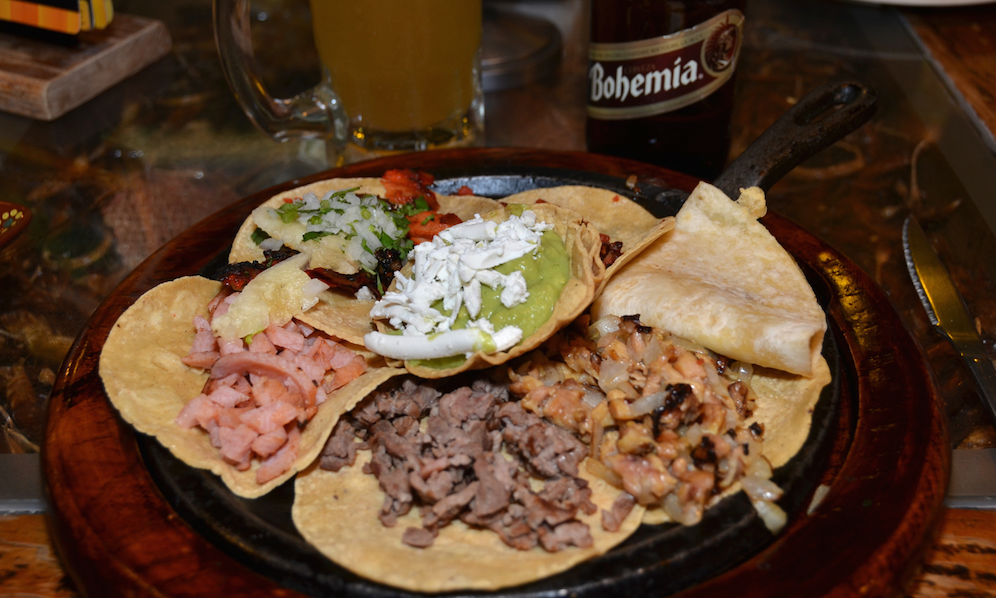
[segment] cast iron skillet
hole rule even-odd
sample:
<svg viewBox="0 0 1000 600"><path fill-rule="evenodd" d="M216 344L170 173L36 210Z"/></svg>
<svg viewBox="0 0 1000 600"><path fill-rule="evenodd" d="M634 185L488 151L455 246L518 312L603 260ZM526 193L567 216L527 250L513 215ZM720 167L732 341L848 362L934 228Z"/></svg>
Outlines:
<svg viewBox="0 0 1000 600"><path fill-rule="evenodd" d="M242 563L282 585L312 595L388 596L406 593L358 577L330 562L297 534L289 516L294 494L294 480L254 501L235 496L211 473L185 466L152 438L138 436L140 450L148 469L169 503L202 535ZM686 528L676 525L644 526L616 549L563 573L519 587L502 590L503 594L574 596L587 595L660 595L676 593L721 573L764 548L775 537L762 525L745 495L737 493L708 510L700 523ZM713 183L732 197L738 197L740 187L758 186L766 189L797 164L869 119L875 108L875 96L860 83L836 83L813 91L772 126ZM569 184L603 187L634 199L659 217L676 213L688 193L647 178L630 185L621 179L591 172L560 168L524 170L520 167L461 165L435 171L435 190L448 195L467 185L478 195L500 198L525 190ZM834 378L816 405L809 437L797 456L775 472L774 481L786 491L780 504L793 519L803 511L823 472L838 422L841 388L837 333L831 325L822 348ZM817 274L806 268L806 273L824 307L830 294ZM226 259L223 252L203 271L209 273Z"/></svg>

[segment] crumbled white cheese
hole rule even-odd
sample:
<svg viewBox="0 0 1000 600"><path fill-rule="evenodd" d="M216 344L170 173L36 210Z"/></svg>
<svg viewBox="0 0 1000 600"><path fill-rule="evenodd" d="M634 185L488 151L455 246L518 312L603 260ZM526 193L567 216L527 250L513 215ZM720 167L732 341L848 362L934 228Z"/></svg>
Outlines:
<svg viewBox="0 0 1000 600"><path fill-rule="evenodd" d="M366 346L380 354L401 359L447 357L495 346L497 352L505 350L520 341L522 333L518 327L507 327L496 333L485 319L478 319L482 305L481 286L501 290L501 303L509 308L526 301L529 296L525 279L518 270L507 276L493 269L498 266L536 251L540 245L542 233L553 226L538 221L532 211L526 210L520 215L515 215L500 223L484 220L479 216L444 230L430 241L416 246L413 251L413 277L408 277L399 272L395 273L396 289L388 292L376 303L370 314L374 318L386 318L391 326L404 335L369 334L365 339ZM472 321L464 330L453 331L452 327L463 305ZM492 344L481 344L483 334L492 340ZM432 307L440 300L443 312ZM455 334L441 339L446 333Z"/></svg>

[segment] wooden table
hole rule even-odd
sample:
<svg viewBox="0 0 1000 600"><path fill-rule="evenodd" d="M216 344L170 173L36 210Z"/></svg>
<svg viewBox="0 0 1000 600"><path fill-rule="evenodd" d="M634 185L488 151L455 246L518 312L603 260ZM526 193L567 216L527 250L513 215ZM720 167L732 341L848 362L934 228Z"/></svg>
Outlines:
<svg viewBox="0 0 1000 600"><path fill-rule="evenodd" d="M918 34L933 61L995 137L995 8L988 6L947 9L904 9L903 13L914 31ZM923 597L952 596L977 596L996 597L996 512L962 509L944 509L935 528L936 534L922 551L922 559L903 592L908 595ZM75 590L61 568L48 536L45 514L0 516L0 591L9 596L73 596ZM968 440L969 444L995 445L995 439L989 439Z"/></svg>
<svg viewBox="0 0 1000 600"><path fill-rule="evenodd" d="M934 59L975 113L995 136L996 104L995 52L996 32L993 5L986 7L971 7L946 10L934 9L906 9L904 13ZM920 597L965 596L995 597L996 590L996 511L949 509L944 510L936 535L925 552L923 563L906 591L911 595Z"/></svg>

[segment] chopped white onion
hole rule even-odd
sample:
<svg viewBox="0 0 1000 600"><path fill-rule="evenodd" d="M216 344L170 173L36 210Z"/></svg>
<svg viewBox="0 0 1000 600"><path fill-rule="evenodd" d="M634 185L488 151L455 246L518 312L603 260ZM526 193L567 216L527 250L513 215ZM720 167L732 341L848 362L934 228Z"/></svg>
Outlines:
<svg viewBox="0 0 1000 600"><path fill-rule="evenodd" d="M278 250L284 245L283 241L277 238L272 238L270 237L260 242L259 246L262 250L266 250L273 251Z"/></svg>
<svg viewBox="0 0 1000 600"><path fill-rule="evenodd" d="M592 409L597 407L600 403L606 399L606 396L597 389L587 386L589 387L585 387L584 394L582 400L585 405Z"/></svg>
<svg viewBox="0 0 1000 600"><path fill-rule="evenodd" d="M731 366L731 370L736 374L737 378L744 381L748 381L753 375L754 371L753 364L741 361L738 361Z"/></svg>
<svg viewBox="0 0 1000 600"><path fill-rule="evenodd" d="M619 317L612 315L605 315L590 325L588 332L591 338L595 340L599 339L605 335L615 332L619 329Z"/></svg>
<svg viewBox="0 0 1000 600"><path fill-rule="evenodd" d="M626 364L622 362L611 360L605 360L601 362L598 378L598 384L603 391L607 393L613 390L621 390L627 394L634 393L634 389L629 385L629 375Z"/></svg>
<svg viewBox="0 0 1000 600"><path fill-rule="evenodd" d="M756 453L756 457L747 468L747 476L763 479L771 479L773 472L769 462L762 456ZM751 454L754 455L754 449L751 447Z"/></svg>
<svg viewBox="0 0 1000 600"><path fill-rule="evenodd" d="M632 418L636 418L650 413L664 404L667 391L663 390L642 397L629 404L629 407Z"/></svg>
<svg viewBox="0 0 1000 600"><path fill-rule="evenodd" d="M744 476L741 480L741 484L749 497L754 500L760 500L775 501L779 499L783 493L780 487L768 479L751 476Z"/></svg>
<svg viewBox="0 0 1000 600"><path fill-rule="evenodd" d="M787 521L787 515L780 507L772 502L760 500L755 500L751 503L764 524L772 533L776 533L784 527Z"/></svg>
<svg viewBox="0 0 1000 600"><path fill-rule="evenodd" d="M329 288L329 285L322 281L317 279L311 279L303 285L303 295L308 298L317 296L321 293Z"/></svg>

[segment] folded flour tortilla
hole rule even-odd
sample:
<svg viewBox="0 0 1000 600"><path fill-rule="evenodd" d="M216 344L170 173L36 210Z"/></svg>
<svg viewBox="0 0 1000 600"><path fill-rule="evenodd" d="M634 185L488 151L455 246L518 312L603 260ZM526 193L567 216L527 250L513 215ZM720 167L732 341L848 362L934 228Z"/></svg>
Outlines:
<svg viewBox="0 0 1000 600"><path fill-rule="evenodd" d="M664 329L731 358L800 375L810 375L826 329L825 315L798 265L758 220L766 212L762 190L755 188L746 189L735 203L714 186L701 182L678 213L674 229L657 240L612 278L592 308L596 316L640 314L644 324Z"/></svg>

